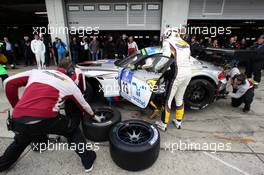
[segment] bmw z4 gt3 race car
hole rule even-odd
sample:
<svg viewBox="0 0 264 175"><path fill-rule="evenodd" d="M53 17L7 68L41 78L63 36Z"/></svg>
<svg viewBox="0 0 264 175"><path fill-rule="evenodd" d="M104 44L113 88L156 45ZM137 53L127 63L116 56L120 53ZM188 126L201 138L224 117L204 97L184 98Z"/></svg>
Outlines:
<svg viewBox="0 0 264 175"><path fill-rule="evenodd" d="M146 108L152 99L166 97L166 89L169 83L170 70L170 66L175 60L175 59L163 56L160 48L152 47L147 47L149 48L142 49L141 52L130 56L122 60L108 60L88 61L78 64L77 67L82 70L85 77L86 90L84 95L86 100L91 103L95 96L98 101L99 97L107 98L111 98L120 96L141 108ZM210 63L198 60L190 56L190 60L192 65L192 78L186 90L184 100L186 107L193 109L202 109L206 107L215 100L218 95L222 92L225 92L227 82L223 71L221 68L217 67ZM161 67L159 63L160 63L162 59L163 64Z"/></svg>

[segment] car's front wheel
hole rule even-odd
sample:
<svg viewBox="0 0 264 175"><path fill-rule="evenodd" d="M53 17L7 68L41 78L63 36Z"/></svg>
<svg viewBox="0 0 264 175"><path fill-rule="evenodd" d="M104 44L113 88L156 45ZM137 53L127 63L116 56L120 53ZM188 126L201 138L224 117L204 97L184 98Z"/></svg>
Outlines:
<svg viewBox="0 0 264 175"><path fill-rule="evenodd" d="M186 106L191 109L202 109L206 107L213 101L215 94L215 87L210 81L203 79L193 79L195 80L191 80L186 90L184 98L185 106Z"/></svg>

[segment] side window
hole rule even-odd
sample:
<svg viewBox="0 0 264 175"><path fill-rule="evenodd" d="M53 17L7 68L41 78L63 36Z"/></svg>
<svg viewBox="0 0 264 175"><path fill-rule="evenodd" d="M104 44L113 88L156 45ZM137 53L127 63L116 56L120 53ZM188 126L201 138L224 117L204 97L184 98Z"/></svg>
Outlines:
<svg viewBox="0 0 264 175"><path fill-rule="evenodd" d="M153 71L156 72L161 72L166 65L169 61L169 58L168 57L160 56L161 57L156 57L155 61L153 63Z"/></svg>

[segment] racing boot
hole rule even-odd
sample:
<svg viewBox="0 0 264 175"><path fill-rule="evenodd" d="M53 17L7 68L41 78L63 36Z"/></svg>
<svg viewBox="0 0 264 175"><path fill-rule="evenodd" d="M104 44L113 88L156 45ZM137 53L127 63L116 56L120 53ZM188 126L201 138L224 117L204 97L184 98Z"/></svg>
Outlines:
<svg viewBox="0 0 264 175"><path fill-rule="evenodd" d="M184 106L183 105L179 107L176 107L176 110L175 115L176 119L173 120L173 122L175 126L177 129L181 129L182 120L184 115Z"/></svg>
<svg viewBox="0 0 264 175"><path fill-rule="evenodd" d="M156 121L155 124L157 127L159 129L164 132L167 130L167 124L166 124L161 121Z"/></svg>
<svg viewBox="0 0 264 175"><path fill-rule="evenodd" d="M173 119L172 121L175 126L177 129L181 129L181 127L182 121L180 120Z"/></svg>

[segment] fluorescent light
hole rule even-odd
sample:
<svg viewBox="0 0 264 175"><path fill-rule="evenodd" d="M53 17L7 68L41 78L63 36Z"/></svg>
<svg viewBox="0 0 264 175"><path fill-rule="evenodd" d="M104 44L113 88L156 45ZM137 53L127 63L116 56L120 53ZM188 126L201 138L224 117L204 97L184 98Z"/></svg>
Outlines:
<svg viewBox="0 0 264 175"><path fill-rule="evenodd" d="M36 15L46 15L48 13L46 12L35 12Z"/></svg>

